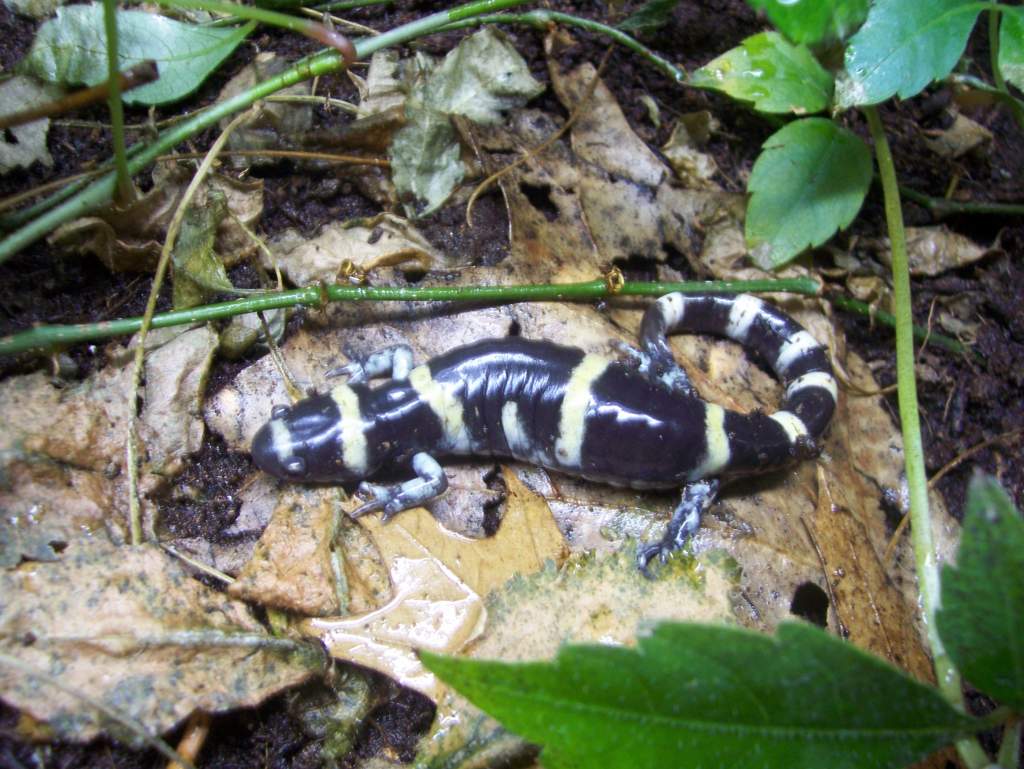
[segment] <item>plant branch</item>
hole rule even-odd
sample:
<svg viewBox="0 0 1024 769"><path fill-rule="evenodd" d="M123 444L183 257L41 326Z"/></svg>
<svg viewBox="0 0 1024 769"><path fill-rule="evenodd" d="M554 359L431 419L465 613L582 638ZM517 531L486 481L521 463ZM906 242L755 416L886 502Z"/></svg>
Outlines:
<svg viewBox="0 0 1024 769"><path fill-rule="evenodd" d="M124 114L121 93L121 76L119 64L119 42L117 24L117 0L103 0L103 10L108 72L107 82L109 111L111 116L111 127L114 149L114 158L116 178L116 201L123 206L129 204L135 197L127 163L124 124Z"/></svg>
<svg viewBox="0 0 1024 769"><path fill-rule="evenodd" d="M153 315L151 327L158 328L227 319L242 314L296 306L319 307L329 301L453 301L474 303L536 301L592 300L618 295L657 296L674 291L739 293L744 292L773 292L820 296L822 291L820 283L810 277L779 280L659 283L655 282L625 282L620 290L610 290L605 280L568 284L520 285L516 286L368 287L329 285L270 292L210 305ZM132 334L141 329L142 319L135 317L95 323L60 326L41 326L0 338L0 355L21 353L31 350L48 351L62 346ZM892 316L859 301L830 293L826 298L839 307L892 325ZM955 340L916 326L913 331L917 337L956 353L963 353L966 348Z"/></svg>
<svg viewBox="0 0 1024 769"><path fill-rule="evenodd" d="M670 62L619 29L591 20L555 11L535 10L524 13L514 14L509 13L480 16L468 20L446 25L445 31L483 24L522 24L542 28L557 23L573 26L603 35L622 45L648 61L676 83L685 83L687 76L686 71Z"/></svg>
<svg viewBox="0 0 1024 769"><path fill-rule="evenodd" d="M899 186L900 194L925 208L936 218L942 218L949 215L960 214L981 214L1011 216L1019 216L1024 215L1024 204L999 203L967 201L958 201L945 198L930 196L904 186Z"/></svg>
<svg viewBox="0 0 1024 769"><path fill-rule="evenodd" d="M892 252L892 266L895 309L896 359L898 403L904 449L906 479L908 485L913 547L925 626L933 657L938 689L953 706L964 708L960 674L949 657L936 628L934 616L940 600L939 572L934 547L916 385L911 292L906 240L895 168L884 128L876 107L861 107L866 116L874 144L879 175L882 183L886 221ZM976 740L962 739L956 744L961 757L970 769L981 769L989 762Z"/></svg>

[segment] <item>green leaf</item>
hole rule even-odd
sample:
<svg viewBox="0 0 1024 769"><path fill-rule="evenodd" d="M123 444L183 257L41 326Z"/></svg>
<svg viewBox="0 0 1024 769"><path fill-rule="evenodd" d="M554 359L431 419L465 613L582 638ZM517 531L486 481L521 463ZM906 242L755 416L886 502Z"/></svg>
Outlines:
<svg viewBox="0 0 1024 769"><path fill-rule="evenodd" d="M426 666L472 701L524 737L544 746L541 762L549 769L592 766L638 769L669 766L770 767L898 767L917 760L956 737L978 728L978 723L954 710L935 689L921 684L878 659L814 627L798 623L781 624L775 638L739 629L706 625L664 623L634 649L609 646L565 646L553 662L514 664L449 658L421 653Z"/></svg>
<svg viewBox="0 0 1024 769"><path fill-rule="evenodd" d="M973 685L1002 703L1024 713L1024 520L1006 493L994 479L978 475L970 484L959 552L956 567L944 566L942 574L942 606L936 616L937 628L950 656L964 675Z"/></svg>
<svg viewBox="0 0 1024 769"><path fill-rule="evenodd" d="M189 94L229 55L254 27L254 22L238 27L219 28L190 25L147 12L118 10L117 15L120 69L124 70L145 60L156 60L160 76L158 80L124 93L126 103L152 105L173 101ZM20 65L23 70L45 81L62 84L96 85L107 80L106 39L101 4L95 3L58 9L56 16L41 26L28 54Z"/></svg>
<svg viewBox="0 0 1024 769"><path fill-rule="evenodd" d="M791 260L806 248L823 244L839 229L847 227L858 213L872 179L871 153L858 136L825 118L807 118L789 124L767 139L750 175L748 190L751 194L746 217L746 238L753 260L763 268L773 268Z"/></svg>
<svg viewBox="0 0 1024 769"><path fill-rule="evenodd" d="M442 205L464 176L457 137L450 123L450 116L459 115L477 123L498 123L506 110L520 106L543 90L543 86L533 78L525 61L499 32L487 28L463 40L409 97L406 103L406 125L396 133L390 151L393 181L410 215L424 216ZM423 201L424 205L418 208L413 201Z"/></svg>
<svg viewBox="0 0 1024 769"><path fill-rule="evenodd" d="M650 33L666 25L671 17L672 12L680 0L647 0L639 9L617 25L620 30L632 33Z"/></svg>
<svg viewBox="0 0 1024 769"><path fill-rule="evenodd" d="M868 12L869 0L817 0L801 2L790 0L748 0L748 4L756 10L763 10L773 25L794 42L812 45L820 42L844 39L862 24Z"/></svg>
<svg viewBox="0 0 1024 769"><path fill-rule="evenodd" d="M963 52L977 16L988 5L972 0L877 0L873 5L863 26L850 40L845 53L846 78L837 85L837 103L842 107L877 104L897 93L904 100L914 96L932 81L947 76L956 64Z"/></svg>
<svg viewBox="0 0 1024 769"><path fill-rule="evenodd" d="M748 37L739 45L692 73L689 83L694 86L722 91L735 99L752 102L758 111L770 113L790 113L803 114L820 112L829 105L833 89L833 78L817 61L806 47L793 45L777 33L767 32Z"/></svg>
<svg viewBox="0 0 1024 769"><path fill-rule="evenodd" d="M999 33L999 46L998 66L1004 78L1011 83L1019 88L1024 88L1024 9L1004 7L1002 11L1002 16Z"/></svg>

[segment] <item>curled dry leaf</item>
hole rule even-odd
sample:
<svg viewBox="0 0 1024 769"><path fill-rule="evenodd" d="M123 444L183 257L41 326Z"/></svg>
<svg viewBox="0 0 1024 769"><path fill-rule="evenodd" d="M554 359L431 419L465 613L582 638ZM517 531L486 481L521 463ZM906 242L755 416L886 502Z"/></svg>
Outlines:
<svg viewBox="0 0 1024 769"><path fill-rule="evenodd" d="M965 236L951 231L944 225L929 227L906 227L906 242L910 273L915 276L935 276L949 270L959 268L977 261L987 254L988 250L980 246ZM879 243L879 255L886 264L891 264L891 251L887 239Z"/></svg>
<svg viewBox="0 0 1024 769"><path fill-rule="evenodd" d="M61 226L49 236L48 243L68 253L95 255L110 271L149 271L155 268L169 222L191 177L189 170L174 164L157 164L153 172L153 187L124 208L111 204L96 213ZM251 226L262 212L263 180L244 182L213 174L206 182L209 188L218 190L225 195L230 213L247 226ZM229 215L218 226L215 248L230 267L255 246L234 219ZM196 204L201 204L204 199L201 195Z"/></svg>
<svg viewBox="0 0 1024 769"><path fill-rule="evenodd" d="M116 360L77 385L59 389L40 373L6 379L0 386L0 418L6 426L0 435L0 472L5 483L0 488L0 506L7 511L3 535L29 543L45 541L63 543L107 529L118 540L127 508L124 468L125 444L129 414L125 397L131 377L130 353L125 349L123 360ZM204 429L200 414L201 395L217 341L216 334L204 327L190 330L170 329L154 332L147 341L145 402L140 415L139 433L147 450L140 485L148 511L148 497L182 469L183 457L199 449Z"/></svg>
<svg viewBox="0 0 1024 769"><path fill-rule="evenodd" d="M446 266L444 259L410 223L396 217L378 217L365 223L333 223L323 227L315 238L309 239L296 230L286 230L270 242L272 256L262 255L262 263L268 270L278 266L293 284L300 286L310 285L321 281L331 283L339 279L339 274L346 261L362 271L384 266L401 266L418 272Z"/></svg>
<svg viewBox="0 0 1024 769"><path fill-rule="evenodd" d="M672 134L662 150L682 184L688 188L697 189L704 187L713 189L717 186L708 184L718 171L714 158L710 154L700 151L686 124L680 120L675 124Z"/></svg>
<svg viewBox="0 0 1024 769"><path fill-rule="evenodd" d="M155 546L117 547L95 541L74 543L57 563L25 563L16 570L0 573L0 648L30 668L60 675L61 683L140 722L152 734L163 734L196 710L211 712L256 704L278 690L298 683L323 667L319 652L302 644L270 637L242 603L210 589L190 577L178 562ZM114 725L83 700L56 689L19 670L0 666L0 691L4 700L50 725L61 737L89 740L102 729L113 729L119 738L135 742L138 738Z"/></svg>
<svg viewBox="0 0 1024 769"><path fill-rule="evenodd" d="M245 150L253 153L229 159L230 166L237 169L276 164L279 160L260 156L258 151L262 149L278 149L289 146L291 138L310 129L313 121L313 103L298 103L290 101L268 101L238 126L228 139L228 148L237 151ZM272 52L260 52L254 61L238 72L222 89L218 97L218 102L223 102L249 89L286 69L289 63ZM311 83L307 81L298 83L276 92L274 96L308 96L311 92ZM219 124L223 131L232 118L226 118Z"/></svg>
<svg viewBox="0 0 1024 769"><path fill-rule="evenodd" d="M993 139L992 133L986 127L957 112L951 125L947 128L937 131L927 132L923 140L926 146L933 152L944 158L958 158L980 148L991 144Z"/></svg>
<svg viewBox="0 0 1024 769"><path fill-rule="evenodd" d="M543 86L533 78L526 63L504 36L492 28L486 28L465 39L449 53L438 67L413 88L405 105L407 124L396 133L390 151L393 181L410 214L425 215L439 208L465 176L456 134L451 122L451 117L462 117L480 125L501 122L504 112L522 105L543 91Z"/></svg>
<svg viewBox="0 0 1024 769"><path fill-rule="evenodd" d="M399 65L398 52L392 49L375 52L372 56L365 81L348 69L349 77L356 83L360 96L357 116L362 118L389 111L404 104L406 97L406 90L403 86L399 74Z"/></svg>

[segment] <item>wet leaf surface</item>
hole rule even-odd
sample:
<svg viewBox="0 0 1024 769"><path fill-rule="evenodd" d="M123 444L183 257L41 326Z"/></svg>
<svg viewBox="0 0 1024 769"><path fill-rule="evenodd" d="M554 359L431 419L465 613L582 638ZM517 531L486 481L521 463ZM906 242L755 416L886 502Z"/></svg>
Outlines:
<svg viewBox="0 0 1024 769"><path fill-rule="evenodd" d="M211 712L258 703L274 692L303 680L321 669L320 654L295 642L271 638L243 605L194 581L179 563L156 546L118 547L96 541L74 543L58 563L27 563L12 571L0 572L0 648L30 668L59 676L62 684L135 719L153 733L165 732L197 709ZM3 699L47 723L64 737L86 741L104 728L131 742L138 739L110 722L87 702L44 684L24 672L0 666Z"/></svg>

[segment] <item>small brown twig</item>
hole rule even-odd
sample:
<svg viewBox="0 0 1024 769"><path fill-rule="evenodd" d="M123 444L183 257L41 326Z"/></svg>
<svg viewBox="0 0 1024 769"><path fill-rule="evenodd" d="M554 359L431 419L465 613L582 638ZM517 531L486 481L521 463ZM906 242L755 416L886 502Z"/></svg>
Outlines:
<svg viewBox="0 0 1024 769"><path fill-rule="evenodd" d="M6 115L0 116L0 130L5 129L76 110L88 105L106 100L109 93L109 82L105 81L95 86L79 90L53 101ZM155 81L159 76L156 64L150 59L137 64L120 74L121 92Z"/></svg>

